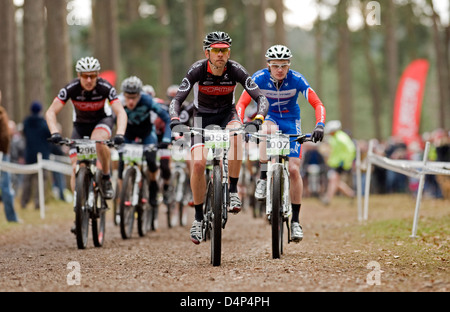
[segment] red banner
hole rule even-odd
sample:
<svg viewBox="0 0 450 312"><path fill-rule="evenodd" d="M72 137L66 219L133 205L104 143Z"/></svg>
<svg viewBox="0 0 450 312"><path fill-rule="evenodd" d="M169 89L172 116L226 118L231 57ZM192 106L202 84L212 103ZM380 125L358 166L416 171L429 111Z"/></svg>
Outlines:
<svg viewBox="0 0 450 312"><path fill-rule="evenodd" d="M99 76L106 80L113 86L117 85L116 84L117 76L115 72L116 71L108 70L107 71L101 72Z"/></svg>
<svg viewBox="0 0 450 312"><path fill-rule="evenodd" d="M408 144L411 142L416 141L420 138L419 130L422 102L429 65L428 61L424 59L419 59L412 62L405 70L400 80L397 90L393 118L392 135L400 137Z"/></svg>

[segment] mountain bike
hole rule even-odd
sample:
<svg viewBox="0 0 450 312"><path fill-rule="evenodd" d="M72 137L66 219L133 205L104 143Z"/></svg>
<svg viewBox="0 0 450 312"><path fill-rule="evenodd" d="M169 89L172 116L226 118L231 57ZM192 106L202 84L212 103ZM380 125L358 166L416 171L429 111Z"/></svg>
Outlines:
<svg viewBox="0 0 450 312"><path fill-rule="evenodd" d="M205 148L212 150L212 171L210 180L208 181L205 199L203 229L203 241L211 239L211 262L213 266L220 266L221 261L222 239L222 229L225 229L228 218L228 207L230 203L228 187L228 153L230 146L230 135L237 135L243 132L243 127L232 129L223 129L219 127L207 127L207 129L197 128L191 128L191 134L199 134L203 135L205 143Z"/></svg>
<svg viewBox="0 0 450 312"><path fill-rule="evenodd" d="M137 218L137 226L139 236L144 237L151 227L153 210L151 208L149 202L149 181L147 175L147 165L145 155L146 151L157 151L156 145L130 144L123 144L120 149L120 153L124 163L124 171L120 196L119 206L120 214L120 229L122 238L125 239L131 238L135 218Z"/></svg>
<svg viewBox="0 0 450 312"><path fill-rule="evenodd" d="M105 216L106 212L109 208L105 199L102 195L100 191L102 180L102 172L96 166L97 161L96 146L97 143L105 144L109 147L114 147L114 143L109 140L103 141L99 141L87 139L73 139L65 138L59 144L77 148L77 162L75 178L74 206L75 218L75 232L78 249L85 249L87 245L89 229L89 221L91 221L91 226L94 246L99 247L103 246L105 237Z"/></svg>
<svg viewBox="0 0 450 312"><path fill-rule="evenodd" d="M266 138L266 152L268 157L266 203L266 214L271 225L272 247L272 258L276 259L281 257L283 250L283 223L286 223L288 235L288 243L291 243L289 223L289 217L292 212L289 191L290 187L289 168L290 143L295 141L301 144L308 141L312 141L311 134L284 134L279 131L273 134L255 134L254 137Z"/></svg>
<svg viewBox="0 0 450 312"><path fill-rule="evenodd" d="M185 153L186 149L178 149L178 148L182 142L178 142L177 144L173 144L172 153L172 166L171 170L172 174L171 180L172 186L174 193L172 197L174 201L175 209L177 212L177 220L180 226L185 226L187 221L187 214L184 208L188 202L188 197L190 193L189 179L189 175L188 168L185 157ZM169 227L172 227L172 211L168 212ZM180 146L187 146L186 141Z"/></svg>

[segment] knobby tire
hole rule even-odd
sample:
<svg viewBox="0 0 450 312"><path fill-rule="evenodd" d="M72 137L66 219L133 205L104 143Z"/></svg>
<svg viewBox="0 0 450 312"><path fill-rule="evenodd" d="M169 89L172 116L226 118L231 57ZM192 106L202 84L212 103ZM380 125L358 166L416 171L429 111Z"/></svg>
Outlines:
<svg viewBox="0 0 450 312"><path fill-rule="evenodd" d="M222 187L222 173L220 165L214 165L213 170L213 198L212 213L212 228L211 251L211 261L214 266L220 266L221 262L221 248L222 226L222 204L223 200Z"/></svg>
<svg viewBox="0 0 450 312"><path fill-rule="evenodd" d="M272 214L271 218L272 240L272 257L275 259L279 259L282 253L283 227L282 202L282 166L277 166L273 173L272 178L272 184L271 188L272 194Z"/></svg>
<svg viewBox="0 0 450 312"><path fill-rule="evenodd" d="M136 177L136 168L128 168L124 177L122 187L120 199L120 223L121 235L123 239L127 239L131 237L133 228L135 208L132 203L133 199L133 190Z"/></svg>
<svg viewBox="0 0 450 312"><path fill-rule="evenodd" d="M75 218L76 234L76 238L78 249L85 249L87 245L88 236L89 228L89 217L88 200L89 190L91 186L91 180L88 171L87 167L80 167L76 177L76 193Z"/></svg>

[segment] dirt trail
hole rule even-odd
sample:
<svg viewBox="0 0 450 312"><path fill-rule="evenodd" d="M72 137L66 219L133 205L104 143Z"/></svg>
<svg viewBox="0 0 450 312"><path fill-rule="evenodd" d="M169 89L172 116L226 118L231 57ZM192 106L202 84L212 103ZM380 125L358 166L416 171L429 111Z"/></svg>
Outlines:
<svg viewBox="0 0 450 312"><path fill-rule="evenodd" d="M304 240L299 244L286 244L282 258L277 260L271 259L270 228L266 220L253 218L248 210L238 215L231 215L223 234L222 264L219 268L210 265L210 243L195 245L189 240L189 227L167 228L163 214L160 218L160 229L140 239L135 229L133 239L123 240L118 227L108 222L105 245L101 248L93 247L91 237L87 250L77 250L74 236L69 231L72 221L52 221L44 225L21 225L0 234L0 291L31 292L92 292L103 291L126 292L130 291L161 292L293 292L312 291L316 292L429 291L450 291L449 256L445 259L437 259L435 252L425 253L426 259L417 258L416 252L427 247L409 238L409 229L405 230L405 237L399 242L395 240L384 245L364 239L364 229L356 219L356 203L343 198L337 198L332 206L325 207L315 199L305 199L301 213L301 221L304 231ZM414 201L402 202L396 207L376 207L376 200L371 201L370 220L393 218L410 218L412 224ZM438 208L422 209L422 216L436 216L448 214L448 209ZM76 268L68 265L72 262L79 266L79 285L70 285L76 279L68 279ZM370 285L366 282L369 275L373 283L380 281L382 285ZM367 267L372 260L381 267ZM189 209L189 220L193 219L193 209ZM112 212L108 212L109 222Z"/></svg>

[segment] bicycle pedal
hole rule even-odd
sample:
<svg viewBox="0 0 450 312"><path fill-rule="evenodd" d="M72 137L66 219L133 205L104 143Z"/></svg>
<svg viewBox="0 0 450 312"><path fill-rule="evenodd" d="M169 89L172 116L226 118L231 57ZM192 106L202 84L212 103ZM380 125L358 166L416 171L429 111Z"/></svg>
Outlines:
<svg viewBox="0 0 450 312"><path fill-rule="evenodd" d="M124 205L130 207L131 206L131 202L130 201L126 201L125 200Z"/></svg>
<svg viewBox="0 0 450 312"><path fill-rule="evenodd" d="M147 199L143 198L142 197L141 203L145 204L148 203Z"/></svg>

